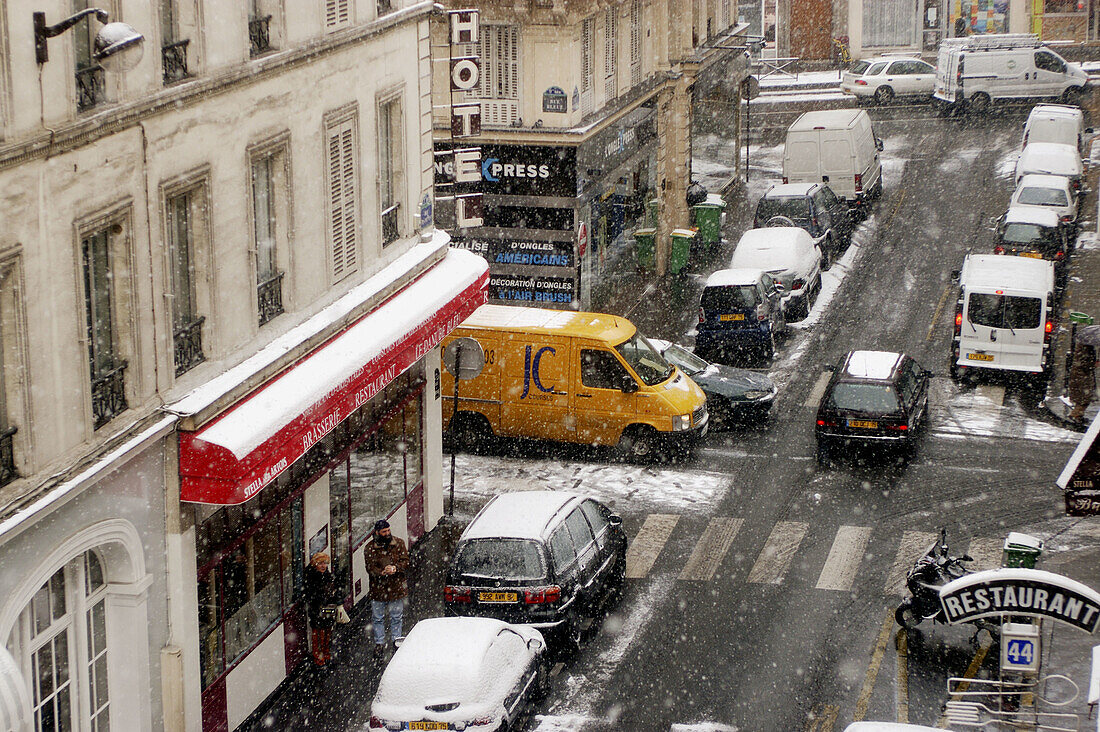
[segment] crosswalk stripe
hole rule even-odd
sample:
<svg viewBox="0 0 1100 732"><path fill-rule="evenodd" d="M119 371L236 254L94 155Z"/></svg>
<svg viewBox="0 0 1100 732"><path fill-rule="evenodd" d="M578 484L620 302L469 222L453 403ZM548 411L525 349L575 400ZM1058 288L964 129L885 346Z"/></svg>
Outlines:
<svg viewBox="0 0 1100 732"><path fill-rule="evenodd" d="M968 548L967 552L974 561L967 564L967 568L973 571L980 571L999 568L1002 562L1003 540L996 538L985 537L972 539Z"/></svg>
<svg viewBox="0 0 1100 732"><path fill-rule="evenodd" d="M801 541L808 529L808 524L803 522L778 522L774 527L749 574L748 583L761 583L780 584L785 573Z"/></svg>
<svg viewBox="0 0 1100 732"><path fill-rule="evenodd" d="M649 514L638 533L630 544L627 554L625 577L636 579L646 577L679 519L679 515L659 514Z"/></svg>
<svg viewBox="0 0 1100 732"><path fill-rule="evenodd" d="M817 406L827 386L829 379L833 372L825 371L820 374L803 405L812 408Z"/></svg>
<svg viewBox="0 0 1100 732"><path fill-rule="evenodd" d="M678 577L682 580L697 580L708 581L712 579L719 565L731 546L735 537L743 522L741 518L716 517L711 520L699 540L691 556Z"/></svg>
<svg viewBox="0 0 1100 732"><path fill-rule="evenodd" d="M937 540L937 534L930 532L906 531L903 535L895 560L887 577L884 591L889 595L902 595L905 590L904 581L908 571L933 542Z"/></svg>
<svg viewBox="0 0 1100 732"><path fill-rule="evenodd" d="M817 583L817 589L848 591L853 583L871 533L871 527L849 526L841 526L837 533Z"/></svg>

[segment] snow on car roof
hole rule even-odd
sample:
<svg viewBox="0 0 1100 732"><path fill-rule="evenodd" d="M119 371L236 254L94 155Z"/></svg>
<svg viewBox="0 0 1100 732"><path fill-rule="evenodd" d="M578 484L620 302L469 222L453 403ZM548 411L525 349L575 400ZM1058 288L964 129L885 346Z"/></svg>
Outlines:
<svg viewBox="0 0 1100 732"><path fill-rule="evenodd" d="M705 287L737 286L752 285L759 281L762 273L762 269L752 268L733 268L727 269L717 270L708 277Z"/></svg>
<svg viewBox="0 0 1100 732"><path fill-rule="evenodd" d="M835 110L816 110L803 113L789 128L787 132L811 130L819 126L833 127L837 126L846 127L852 126L859 115L867 113L863 110L847 109L837 109Z"/></svg>
<svg viewBox="0 0 1100 732"><path fill-rule="evenodd" d="M630 321L620 316L598 313L548 309L542 308L488 304L481 306L462 323L462 327L495 330L509 329L546 335L558 335L566 328L574 335L603 339L613 343L619 343L633 336L636 330Z"/></svg>
<svg viewBox="0 0 1100 732"><path fill-rule="evenodd" d="M1061 116L1079 118L1083 118L1083 111L1078 107L1068 105L1048 104L1040 104L1033 107L1028 118L1028 124L1038 117Z"/></svg>
<svg viewBox="0 0 1100 732"><path fill-rule="evenodd" d="M1056 143L1042 142L1033 142L1025 146L1019 157L1016 169L1018 175L1026 171L1031 171L1045 173L1078 174L1082 171L1081 159L1077 150L1074 146Z"/></svg>
<svg viewBox="0 0 1100 732"><path fill-rule="evenodd" d="M859 378L876 379L885 379L889 378L896 364L902 356L898 353L881 351L861 351L850 352L847 362L846 373L851 376Z"/></svg>
<svg viewBox="0 0 1100 732"><path fill-rule="evenodd" d="M968 255L965 261L961 282L968 288L981 291L1001 289L1016 292L1038 292L1053 288L1053 261L1025 257L988 254L990 255Z"/></svg>
<svg viewBox="0 0 1100 732"><path fill-rule="evenodd" d="M804 196L819 183L788 183L786 184L778 184L769 189L765 195L765 198L774 198L794 196Z"/></svg>
<svg viewBox="0 0 1100 732"><path fill-rule="evenodd" d="M1012 223L1031 224L1051 228L1057 227L1059 223L1058 213L1049 208L1025 204L1010 206L1005 215L1005 223Z"/></svg>
<svg viewBox="0 0 1100 732"><path fill-rule="evenodd" d="M746 265L754 265L770 271L792 268L798 264L800 250L813 249L813 240L805 230L797 227L767 227L747 231L743 234L736 247L730 263L732 269L742 268Z"/></svg>
<svg viewBox="0 0 1100 732"><path fill-rule="evenodd" d="M579 497L575 494L555 491L518 491L497 495L483 508L463 533L460 540L487 538L505 538L538 539L549 522L562 507Z"/></svg>
<svg viewBox="0 0 1100 732"><path fill-rule="evenodd" d="M1069 183L1065 176L1040 173L1029 173L1022 177L1017 185L1017 190L1024 187L1032 187L1066 189L1069 187Z"/></svg>

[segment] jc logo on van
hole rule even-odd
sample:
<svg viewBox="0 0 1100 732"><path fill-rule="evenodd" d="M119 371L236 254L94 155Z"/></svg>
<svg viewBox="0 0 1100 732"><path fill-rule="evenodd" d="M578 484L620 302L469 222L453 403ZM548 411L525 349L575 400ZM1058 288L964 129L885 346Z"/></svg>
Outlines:
<svg viewBox="0 0 1100 732"><path fill-rule="evenodd" d="M537 389L547 394L553 390L553 386L547 387L541 383L539 372L541 357L547 352L554 356L555 350L553 347L545 346L539 349L532 355L532 345L527 345L525 349L524 384L521 399L526 398L529 392L532 380Z"/></svg>

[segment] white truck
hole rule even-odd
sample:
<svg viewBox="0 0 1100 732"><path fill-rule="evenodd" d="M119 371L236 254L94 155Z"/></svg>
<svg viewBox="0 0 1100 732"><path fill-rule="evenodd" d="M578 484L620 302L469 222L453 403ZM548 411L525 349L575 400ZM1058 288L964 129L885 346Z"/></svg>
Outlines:
<svg viewBox="0 0 1100 732"><path fill-rule="evenodd" d="M827 183L834 194L860 213L865 214L871 200L878 197L882 191L882 175L879 153L883 148L883 143L874 133L870 119L865 110L838 109L813 111L803 114L788 128L783 155L783 183Z"/></svg>

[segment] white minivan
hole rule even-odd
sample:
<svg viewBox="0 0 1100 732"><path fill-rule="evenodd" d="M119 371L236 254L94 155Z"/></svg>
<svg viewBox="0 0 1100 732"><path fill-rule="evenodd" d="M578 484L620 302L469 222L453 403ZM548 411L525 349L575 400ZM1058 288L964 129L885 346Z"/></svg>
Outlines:
<svg viewBox="0 0 1100 732"><path fill-rule="evenodd" d="M1079 107L1059 104L1040 104L1033 107L1024 125L1022 146L1026 147L1030 142L1044 142L1070 145L1076 147L1082 157L1089 155L1088 138L1093 132L1093 128L1085 126L1084 113Z"/></svg>
<svg viewBox="0 0 1100 732"><path fill-rule="evenodd" d="M883 143L874 133L870 118L865 110L840 109L805 112L788 128L783 156L783 183L827 183L837 197L844 199L851 208L865 210L873 198L877 198L882 192L882 175L879 153L883 148Z"/></svg>
<svg viewBox="0 0 1100 732"><path fill-rule="evenodd" d="M959 294L956 306L950 370L952 377L960 378L975 369L997 370L1028 374L1038 377L1048 377L1053 360L1051 345L1055 313L1054 288L1055 283L1054 262L1022 256L967 255L959 275Z"/></svg>

